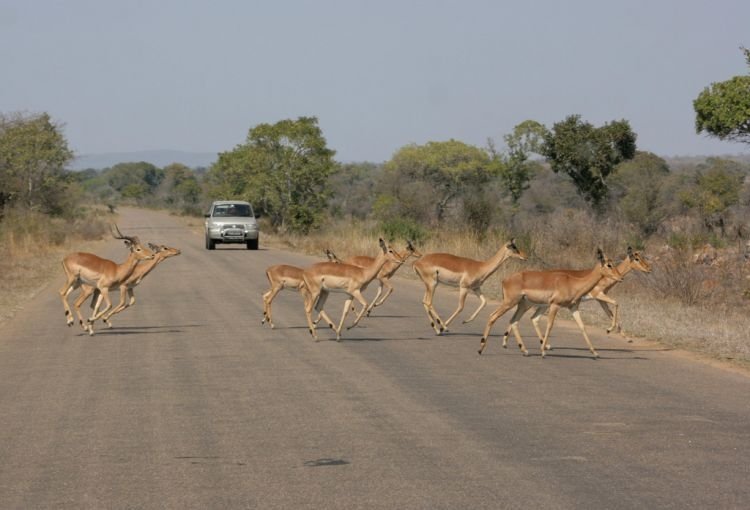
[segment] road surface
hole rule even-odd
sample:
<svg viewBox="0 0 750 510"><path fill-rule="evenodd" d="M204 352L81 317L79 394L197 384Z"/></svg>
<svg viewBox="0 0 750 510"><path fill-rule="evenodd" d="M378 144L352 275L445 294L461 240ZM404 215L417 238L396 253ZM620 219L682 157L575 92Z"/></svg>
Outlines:
<svg viewBox="0 0 750 510"><path fill-rule="evenodd" d="M63 508L206 508L563 509L750 508L750 377L713 367L647 343L631 344L589 328L602 359L592 360L575 325L559 320L553 332L554 350L543 361L527 320L522 327L532 355L524 359L516 347L501 350L499 338L509 317L499 320L484 356L477 356L480 335L493 303L472 324L455 323L450 334L436 337L423 314L421 283L397 278L392 298L337 343L331 330L320 328L320 342L313 342L305 325L300 295L284 291L274 303L276 330L261 325L261 295L267 286L263 269L278 262L305 265L320 259L262 247L257 253L236 245L205 251L203 237L167 214L125 209L118 224L124 233L182 249L182 255L165 261L136 289L137 305L114 318L114 327L90 337L77 327L67 328L57 290L64 283L62 274L0 330L0 507L4 509ZM440 287L436 306L445 316L455 307L458 294ZM118 261L126 258L123 243L113 240L102 253ZM338 318L342 300L332 297L327 308ZM478 303L471 297L462 318ZM347 256L344 242L334 250Z"/></svg>

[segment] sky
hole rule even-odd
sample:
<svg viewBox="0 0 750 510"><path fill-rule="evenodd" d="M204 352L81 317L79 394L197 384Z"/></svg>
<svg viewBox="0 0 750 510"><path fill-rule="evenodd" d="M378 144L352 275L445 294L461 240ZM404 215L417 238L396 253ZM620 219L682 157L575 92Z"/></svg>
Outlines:
<svg viewBox="0 0 750 510"><path fill-rule="evenodd" d="M166 149L194 152L224 152L244 142L252 126L305 116L317 117L324 136L340 162L386 162L402 146L454 139L484 148L490 138L502 149L502 137L529 118L550 126L574 113L597 127L613 120L627 119L638 138L637 147L667 157L750 153L749 145L725 142L695 133L693 101L707 85L750 72L739 46L750 47L750 0L516 0L396 1L324 0L229 1L165 0L0 0L0 113L49 113L63 128L70 147L77 155Z"/></svg>

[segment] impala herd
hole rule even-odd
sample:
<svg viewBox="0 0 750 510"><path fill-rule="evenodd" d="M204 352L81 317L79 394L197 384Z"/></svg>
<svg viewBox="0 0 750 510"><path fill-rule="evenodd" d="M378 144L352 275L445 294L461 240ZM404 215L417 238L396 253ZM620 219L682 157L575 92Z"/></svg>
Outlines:
<svg viewBox="0 0 750 510"><path fill-rule="evenodd" d="M331 250L326 250L327 261L316 263L304 268L283 264L267 267L266 272L270 287L263 295L263 322L274 328L271 303L282 289L297 290L302 296L310 335L317 340L316 325L323 319L335 332L338 341L348 313L355 310L354 300L362 306L348 329L354 327L377 306L381 306L394 290L390 282L396 271L410 259L414 257L413 269L426 288L422 302L430 324L436 334L442 335L463 309L470 291L480 299L479 307L462 323L473 321L488 302L480 290L482 285L509 258L525 260L526 256L517 246L514 239L502 245L491 258L481 261L446 253L420 253L409 240L403 252L396 251L381 238L379 244L380 250L376 257L360 255L341 260ZM606 294L630 271L651 272L651 266L640 253L628 247L625 259L618 266L598 248L594 266L588 270L566 270L520 271L502 280L503 299L497 309L491 313L483 332L478 353L483 354L493 324L511 309L516 307L503 337L502 346L507 348L507 340L512 332L523 355L529 355L518 328L519 321L529 309L534 309L530 320L540 341L541 357L550 349L549 337L558 311L563 307L570 310L594 358L599 356L587 334L578 307L583 300L596 300L611 320L607 333L615 330L622 332L617 302ZM67 299L69 294L78 287L82 290L73 304L80 326L92 336L94 321L101 319L108 327L112 327L111 317L135 303L134 288L161 262L180 253L179 249L148 243L145 247L136 236L124 236L115 225L112 236L124 241L130 253L121 265L90 253L77 252L68 255L63 260L66 282L59 292L64 308L68 327L75 322ZM436 288L440 283L458 288L458 307L445 321L441 318L433 304ZM329 317L324 307L330 292L342 292L346 297L338 325ZM379 287L375 296L369 304L362 294L373 280L378 280ZM79 308L91 296L92 316L85 321ZM120 302L113 309L109 294L112 290L120 292ZM546 330L542 333L538 320L548 310ZM313 310L318 313L313 321Z"/></svg>

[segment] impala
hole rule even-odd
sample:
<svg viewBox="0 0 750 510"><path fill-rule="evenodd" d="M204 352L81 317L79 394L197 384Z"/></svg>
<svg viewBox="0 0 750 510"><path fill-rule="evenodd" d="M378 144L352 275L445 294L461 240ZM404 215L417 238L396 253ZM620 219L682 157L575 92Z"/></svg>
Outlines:
<svg viewBox="0 0 750 510"><path fill-rule="evenodd" d="M312 320L312 309L316 309L322 317L336 333L338 341L341 337L341 330L354 298L362 305L362 309L357 315L354 322L347 329L355 328L367 309L367 303L361 293L362 289L376 277L378 273L388 261L399 262L401 258L380 238L379 243L382 251L371 264L364 267L348 264L339 264L331 262L324 262L313 265L303 271L303 279L310 293L309 298L305 304L305 311L311 335L317 340L316 327ZM338 327L336 327L323 308L329 292L344 292L347 297Z"/></svg>
<svg viewBox="0 0 750 510"><path fill-rule="evenodd" d="M121 293L121 299L117 306L106 313L102 317L103 322L110 328L112 327L110 320L112 316L135 304L134 288L141 283L144 278L158 265L168 258L182 254L179 249L170 247L163 245L155 245L149 242L148 245L154 254L153 259L139 263L128 278L119 285L126 288L127 297ZM79 306L93 293L91 306L95 311L100 306L102 298L100 291L88 285L82 285L82 289L81 294L73 305L80 318Z"/></svg>
<svg viewBox="0 0 750 510"><path fill-rule="evenodd" d="M402 252L394 251L400 260L399 262L389 261L381 268L376 277L379 283L378 291L372 301L367 308L366 313L368 317L371 312L372 308L382 305L394 290L389 281L400 267L411 257L419 258L423 255L413 246L412 242L407 240L407 244L406 249ZM376 258L364 255L350 257L342 262L362 267L368 266L373 263ZM383 292L383 287L387 288L385 295ZM366 285L362 290L366 290Z"/></svg>
<svg viewBox="0 0 750 510"><path fill-rule="evenodd" d="M302 294L305 305L309 298L309 293L304 283L302 274L304 270L300 267L283 264L271 266L266 269L266 275L270 285L269 290L263 294L263 317L261 324L268 322L271 328L275 328L272 319L272 310L271 305L277 294L282 290L286 289L299 291ZM335 263L342 263L332 251L326 249L326 255L329 261ZM315 322L317 324L320 319L320 314Z"/></svg>
<svg viewBox="0 0 750 510"><path fill-rule="evenodd" d="M619 280L609 277L604 277L599 282L590 292L583 297L580 301L596 300L600 305L612 322L605 332L609 333L616 327L618 332L622 332L621 324L618 320L619 306L617 302L605 294L617 284ZM651 266L640 253L628 246L626 258L616 267L622 278L631 271L635 270L646 273L651 273ZM543 336L539 327L539 321L544 312L548 309L548 305L537 305L531 318L532 324L541 343ZM570 273L575 276L583 276L587 270L557 270ZM503 345L507 345L507 340L510 333L510 327L504 332ZM610 303L614 308L614 314L609 307ZM546 348L550 348L549 341Z"/></svg>
<svg viewBox="0 0 750 510"><path fill-rule="evenodd" d="M66 256L63 261L63 266L66 276L66 282L59 292L65 311L68 326L72 325L74 321L67 299L70 292L84 284L91 286L99 290L106 304L106 308L99 312L95 311L88 321L89 325L101 317L111 306L111 302L109 298L109 289L118 286L130 276L140 261L153 259L154 255L150 249L143 247L137 236L123 236L115 224L116 233L112 230L112 235L117 239L123 239L130 252L125 262L119 264L90 253L80 252L72 253ZM78 316L81 327L91 335L94 331L85 325L79 311ZM121 289L121 300L126 290Z"/></svg>
<svg viewBox="0 0 750 510"><path fill-rule="evenodd" d="M423 299L423 305L433 328L438 335L446 331L450 323L463 310L469 290L473 292L480 298L480 304L477 309L464 323L472 321L486 304L486 300L481 291L481 286L499 267L505 260L512 257L525 260L525 254L518 249L513 238L508 243L504 244L489 260L479 261L444 253L433 253L424 255L414 263L414 270L425 285L425 293ZM459 301L457 309L444 323L433 306L435 289L439 283L459 287Z"/></svg>
<svg viewBox="0 0 750 510"><path fill-rule="evenodd" d="M541 344L541 354L544 358L547 342L557 313L561 307L570 309L594 357L599 357L585 330L578 308L581 299L593 289L604 278L611 278L617 282L622 281L622 277L610 259L605 256L599 248L597 254L597 264L590 270L578 276L567 271L526 271L513 274L502 282L503 300L500 306L490 315L481 340L479 355L483 352L493 324L513 306L517 307L509 324L524 356L529 355L518 329L518 323L525 312L534 305L550 306L546 331Z"/></svg>

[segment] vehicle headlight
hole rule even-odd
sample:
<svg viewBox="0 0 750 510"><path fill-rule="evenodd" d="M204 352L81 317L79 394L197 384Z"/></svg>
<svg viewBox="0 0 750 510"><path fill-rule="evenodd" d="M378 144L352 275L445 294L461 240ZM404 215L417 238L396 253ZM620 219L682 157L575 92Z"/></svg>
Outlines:
<svg viewBox="0 0 750 510"><path fill-rule="evenodd" d="M249 231L256 230L258 229L257 224L253 224L245 224L245 229Z"/></svg>

